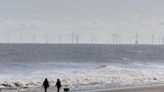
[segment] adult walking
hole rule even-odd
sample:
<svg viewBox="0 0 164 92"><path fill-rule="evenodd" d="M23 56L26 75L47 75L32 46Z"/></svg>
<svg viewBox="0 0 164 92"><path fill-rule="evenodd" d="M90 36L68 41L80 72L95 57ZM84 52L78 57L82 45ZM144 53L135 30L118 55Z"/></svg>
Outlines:
<svg viewBox="0 0 164 92"><path fill-rule="evenodd" d="M44 87L45 91L46 92L47 92L47 88L49 87L49 83L47 79L48 78L46 78L43 83L42 87Z"/></svg>
<svg viewBox="0 0 164 92"><path fill-rule="evenodd" d="M56 83L57 91L58 92L59 92L61 87L61 82L58 78Z"/></svg>

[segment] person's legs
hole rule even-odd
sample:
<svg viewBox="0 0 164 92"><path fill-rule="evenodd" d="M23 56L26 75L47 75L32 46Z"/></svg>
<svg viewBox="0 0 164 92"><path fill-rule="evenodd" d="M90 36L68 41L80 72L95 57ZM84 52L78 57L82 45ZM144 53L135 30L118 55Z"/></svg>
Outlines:
<svg viewBox="0 0 164 92"><path fill-rule="evenodd" d="M45 92L47 92L47 88L45 88Z"/></svg>
<svg viewBox="0 0 164 92"><path fill-rule="evenodd" d="M57 90L57 92L61 91L60 90L60 87L58 87Z"/></svg>

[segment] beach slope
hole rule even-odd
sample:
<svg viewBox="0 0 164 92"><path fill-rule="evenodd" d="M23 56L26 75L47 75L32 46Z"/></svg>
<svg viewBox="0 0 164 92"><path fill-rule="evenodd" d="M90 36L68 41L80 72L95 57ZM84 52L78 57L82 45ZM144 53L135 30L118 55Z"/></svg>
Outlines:
<svg viewBox="0 0 164 92"><path fill-rule="evenodd" d="M94 91L95 92L164 92L164 85L155 85L151 86L144 86L136 87L122 88L113 89L107 90ZM87 91L90 92L91 92L91 91ZM93 91L92 91L92 92L93 92Z"/></svg>

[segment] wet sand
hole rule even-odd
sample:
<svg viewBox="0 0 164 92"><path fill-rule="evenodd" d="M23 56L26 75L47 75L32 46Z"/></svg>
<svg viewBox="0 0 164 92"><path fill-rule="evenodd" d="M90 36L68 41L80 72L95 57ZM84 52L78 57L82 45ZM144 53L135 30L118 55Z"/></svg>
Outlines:
<svg viewBox="0 0 164 92"><path fill-rule="evenodd" d="M112 89L108 90L94 91L97 92L164 92L164 85L154 85L150 86L146 86L138 87L124 88ZM88 92L89 92L89 91L88 90ZM92 90L92 92L93 92L93 91Z"/></svg>
<svg viewBox="0 0 164 92"><path fill-rule="evenodd" d="M134 87L120 88L106 89L102 89L96 90L98 89L94 90L78 90L80 91L76 90L76 91L71 90L68 92L164 92L164 84L160 85L143 86ZM44 89L42 88L36 88L38 89L34 88L29 88L31 89L19 90L2 90L4 91L1 90L0 92L44 92ZM51 88L46 92L56 92L56 88ZM62 88L60 92L64 92Z"/></svg>
<svg viewBox="0 0 164 92"><path fill-rule="evenodd" d="M98 90L93 90L79 91L69 91L72 92L164 92L164 85L163 84L161 85L157 85L143 86L134 87L120 88L106 89L100 90L102 89Z"/></svg>

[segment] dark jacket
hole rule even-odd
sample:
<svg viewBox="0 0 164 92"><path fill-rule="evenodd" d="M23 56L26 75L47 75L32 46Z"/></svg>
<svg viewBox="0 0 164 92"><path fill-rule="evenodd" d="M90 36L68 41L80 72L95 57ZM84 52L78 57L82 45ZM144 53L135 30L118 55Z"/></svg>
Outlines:
<svg viewBox="0 0 164 92"><path fill-rule="evenodd" d="M43 86L44 88L48 88L49 87L49 83L47 79L45 79L44 83L43 81Z"/></svg>
<svg viewBox="0 0 164 92"><path fill-rule="evenodd" d="M57 80L56 85L59 89L61 87L61 83L60 80Z"/></svg>

